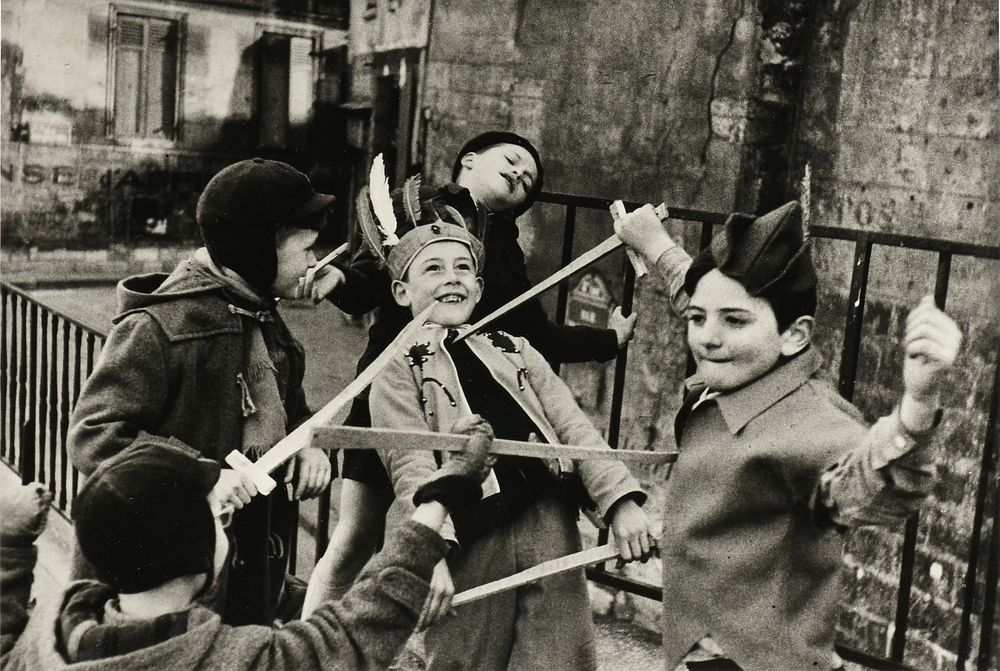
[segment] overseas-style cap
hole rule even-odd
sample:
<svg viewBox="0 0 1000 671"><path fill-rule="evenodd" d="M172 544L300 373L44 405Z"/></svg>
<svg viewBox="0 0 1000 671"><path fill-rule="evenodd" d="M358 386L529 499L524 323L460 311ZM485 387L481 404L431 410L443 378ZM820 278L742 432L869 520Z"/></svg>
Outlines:
<svg viewBox="0 0 1000 671"><path fill-rule="evenodd" d="M811 257L811 242L805 239L802 227L802 211L798 202L793 201L759 217L740 213L731 214L724 225L724 230L714 238L710 246L700 252L685 275L685 289L692 295L699 280L711 270L717 268L725 275L741 283L752 296L798 294L817 287L817 278Z"/></svg>
<svg viewBox="0 0 1000 671"><path fill-rule="evenodd" d="M209 181L198 200L196 218L204 240L213 261L236 272L258 291L265 292L273 282L278 269L274 235L279 226L286 225L318 231L325 223L324 217L314 216L335 202L334 195L317 193L306 175L286 163L258 158L238 162L223 169Z"/></svg>
<svg viewBox="0 0 1000 671"><path fill-rule="evenodd" d="M512 132L500 131L489 131L476 136L464 144L457 155L453 165L451 180L455 182L462 169L461 161L464 156L471 152L477 153L490 147L500 144L512 144L526 149L535 161L537 172L531 191L527 194L524 202L509 212L516 218L529 209L542 189L543 181L543 167L539 153L533 144L525 138Z"/></svg>
<svg viewBox="0 0 1000 671"><path fill-rule="evenodd" d="M87 480L74 501L73 512L76 537L85 558L93 565L101 579L125 594L148 590L177 577L202 573L212 574L215 548L215 524L207 497L219 478L220 466L217 462L201 458L197 452L174 440L166 441L144 434L133 445L101 464Z"/></svg>
<svg viewBox="0 0 1000 671"><path fill-rule="evenodd" d="M467 228L440 220L434 223L416 226L400 238L399 242L392 248L387 257L387 265L391 278L397 280L403 279L414 258L421 250L434 243L444 241L454 241L466 245L470 250L476 264L477 272L481 272L485 254L483 244Z"/></svg>

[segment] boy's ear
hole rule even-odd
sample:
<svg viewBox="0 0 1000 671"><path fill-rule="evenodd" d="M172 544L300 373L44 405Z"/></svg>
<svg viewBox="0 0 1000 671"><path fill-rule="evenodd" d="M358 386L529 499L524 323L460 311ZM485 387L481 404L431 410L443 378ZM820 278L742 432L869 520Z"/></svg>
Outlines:
<svg viewBox="0 0 1000 671"><path fill-rule="evenodd" d="M476 278L477 293L474 297L474 303L478 303L482 296L484 288L484 282L481 276L477 276Z"/></svg>
<svg viewBox="0 0 1000 671"><path fill-rule="evenodd" d="M408 288L405 282L398 280L393 280L391 286L391 292L396 303L403 307L409 307L411 304L411 299L408 294Z"/></svg>
<svg viewBox="0 0 1000 671"><path fill-rule="evenodd" d="M471 170L473 168L477 158L477 152L469 152L462 156L460 164L463 168Z"/></svg>
<svg viewBox="0 0 1000 671"><path fill-rule="evenodd" d="M814 317L804 315L799 317L781 333L780 337L781 343L781 355L788 357L793 356L799 353L810 344L814 327Z"/></svg>

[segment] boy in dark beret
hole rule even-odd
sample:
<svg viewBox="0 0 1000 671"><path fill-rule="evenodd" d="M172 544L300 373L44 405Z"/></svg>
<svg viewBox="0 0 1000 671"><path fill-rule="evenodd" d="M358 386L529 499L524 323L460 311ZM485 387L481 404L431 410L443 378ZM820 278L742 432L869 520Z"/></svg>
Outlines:
<svg viewBox="0 0 1000 671"><path fill-rule="evenodd" d="M141 432L178 439L206 457L221 462L234 449L255 460L311 414L303 393L304 352L276 310L277 300L301 298L305 272L316 263L313 246L334 196L317 193L306 176L288 164L258 158L239 162L222 170L209 181L199 199L196 216L205 244L171 273L127 277L118 286L119 313L71 418L68 446L73 465L88 476L109 458L130 446ZM239 509L233 524L234 550L221 611L227 624L272 624L284 587L291 536L295 529L296 505L282 486L266 497L255 497L257 490L247 476L224 467L215 487L218 499ZM283 478L294 487L293 500L316 496L330 483L332 462L322 450L307 447L290 462Z"/></svg>
<svg viewBox="0 0 1000 671"><path fill-rule="evenodd" d="M675 310L687 320L687 342L697 365L674 425L680 455L667 482L662 542L665 668L763 671L835 668L839 663L833 651L845 528L858 525L898 523L915 512L935 480L934 450L929 439L939 421L938 396L943 376L958 354L962 337L956 324L926 297L909 314L904 337L903 395L895 410L868 429L859 411L820 378L821 358L812 346L817 280L797 203L790 203L760 217L733 214L718 237L692 261L669 237L649 205L616 223L616 233L670 283Z"/></svg>
<svg viewBox="0 0 1000 671"><path fill-rule="evenodd" d="M494 131L481 134L468 141L456 155L449 185L424 187L419 196L425 206L443 214L447 206L459 212L470 230L484 243L486 257L481 272L485 291L471 319L482 317L530 288L524 254L519 245L516 218L528 210L543 187L543 171L539 153L532 143L515 133ZM349 451L344 454L343 482L338 519L324 561L334 562L332 570L345 590L362 564L380 543L385 513L393 497L383 466L371 452ZM359 374L378 356L412 317L392 300L389 275L376 256L363 246L349 263L339 265L338 274L321 278L307 289L316 300L325 296L347 313L358 315L376 309L375 321L370 328L367 348L357 364ZM496 322L496 328L524 337L551 363L611 360L634 333L635 316L623 317L619 308L614 311L607 329L554 324L547 316L536 298ZM371 426L366 393L356 398L345 424L357 426ZM306 608L316 601L309 595Z"/></svg>
<svg viewBox="0 0 1000 671"><path fill-rule="evenodd" d="M385 669L392 662L414 627L428 590L428 578L448 546L439 534L449 509L457 509L479 498L488 463L489 435L479 424L469 423L466 448L415 492L421 502L387 540L384 550L371 560L345 598L323 603L310 618L282 626L228 626L218 615L199 603L206 593L218 588L234 548L226 531L235 508L219 498L220 465L177 441L141 434L128 447L103 461L91 474L73 502L74 536L99 579L73 581L59 597L36 608L29 618L26 608L35 558L33 545L48 512L45 498L29 490L14 498L5 490L1 498L3 554L0 558L3 629L3 669L89 669L99 671L115 669L248 669Z"/></svg>

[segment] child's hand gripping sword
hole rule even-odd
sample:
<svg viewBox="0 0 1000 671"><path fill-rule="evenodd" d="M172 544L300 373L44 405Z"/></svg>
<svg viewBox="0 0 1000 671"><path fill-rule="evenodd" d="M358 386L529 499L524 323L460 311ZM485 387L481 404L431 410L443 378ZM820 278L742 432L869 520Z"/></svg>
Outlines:
<svg viewBox="0 0 1000 671"><path fill-rule="evenodd" d="M527 291L523 293L481 319L459 335L454 341L460 341L479 331L487 325L545 291L618 249L624 244L617 236L613 235ZM669 216L667 208L664 204L660 204L654 209L661 221L665 221Z"/></svg>
<svg viewBox="0 0 1000 671"><path fill-rule="evenodd" d="M620 557L616 543L608 543L603 545L588 549L547 561L509 576L466 590L455 595L450 604L455 607L536 582L548 577ZM657 528L652 536L656 538L661 534Z"/></svg>
<svg viewBox="0 0 1000 671"><path fill-rule="evenodd" d="M256 462L251 462L244 454L235 450L225 457L225 461L231 467L248 475L256 486L260 494L267 495L275 488L276 482L269 474L275 470L310 443L313 427L326 425L345 407L366 388L391 360L400 346L408 342L425 322L438 303L434 302L412 320L396 337L392 342L372 363L339 394L311 417L260 457Z"/></svg>
<svg viewBox="0 0 1000 671"><path fill-rule="evenodd" d="M637 280L647 274L647 268L645 263L641 256L629 248L626 251L633 266ZM616 200L611 203L609 209L615 222L626 216L627 211L622 200Z"/></svg>

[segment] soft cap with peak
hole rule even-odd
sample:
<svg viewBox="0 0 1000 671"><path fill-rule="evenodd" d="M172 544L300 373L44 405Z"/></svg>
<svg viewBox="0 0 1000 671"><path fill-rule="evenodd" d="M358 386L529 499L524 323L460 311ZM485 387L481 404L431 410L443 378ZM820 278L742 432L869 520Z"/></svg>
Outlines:
<svg viewBox="0 0 1000 671"><path fill-rule="evenodd" d="M684 285L687 292L693 294L699 280L713 268L743 285L752 296L800 294L817 286L817 278L811 257L811 243L805 239L802 227L802 211L799 203L793 201L759 217L740 213L731 213L724 226L724 230L712 240L711 245L700 252L687 272Z"/></svg>
<svg viewBox="0 0 1000 671"><path fill-rule="evenodd" d="M267 293L276 276L277 264L275 233L281 225L318 230L325 224L324 218L316 215L335 201L334 195L317 193L306 175L284 162L255 158L235 163L218 172L207 184L198 201L196 218L207 248L214 262L235 271L260 293Z"/></svg>
<svg viewBox="0 0 1000 671"><path fill-rule="evenodd" d="M512 132L500 131L489 131L476 136L467 142L458 153L453 165L451 181L457 180L462 168L461 162L463 157L470 152L477 153L498 144L511 144L524 148L532 157L536 164L537 172L530 191L522 204L511 210L510 214L516 218L528 210L534 202L542 189L543 181L543 169L539 153L532 143L525 138Z"/></svg>
<svg viewBox="0 0 1000 671"><path fill-rule="evenodd" d="M413 260L420 251L432 244L444 241L456 241L468 247L476 264L477 273L481 273L485 254L483 245L467 228L440 220L433 223L421 225L409 230L391 250L387 258L387 264L390 275L394 280L402 280Z"/></svg>
<svg viewBox="0 0 1000 671"><path fill-rule="evenodd" d="M141 433L132 446L103 462L88 478L74 501L73 510L76 537L84 557L92 564L101 580L123 593L134 593L149 590L177 577L207 573L212 576L215 547L215 523L207 497L219 478L220 466L217 462L201 458L199 453L175 440L165 440Z"/></svg>

